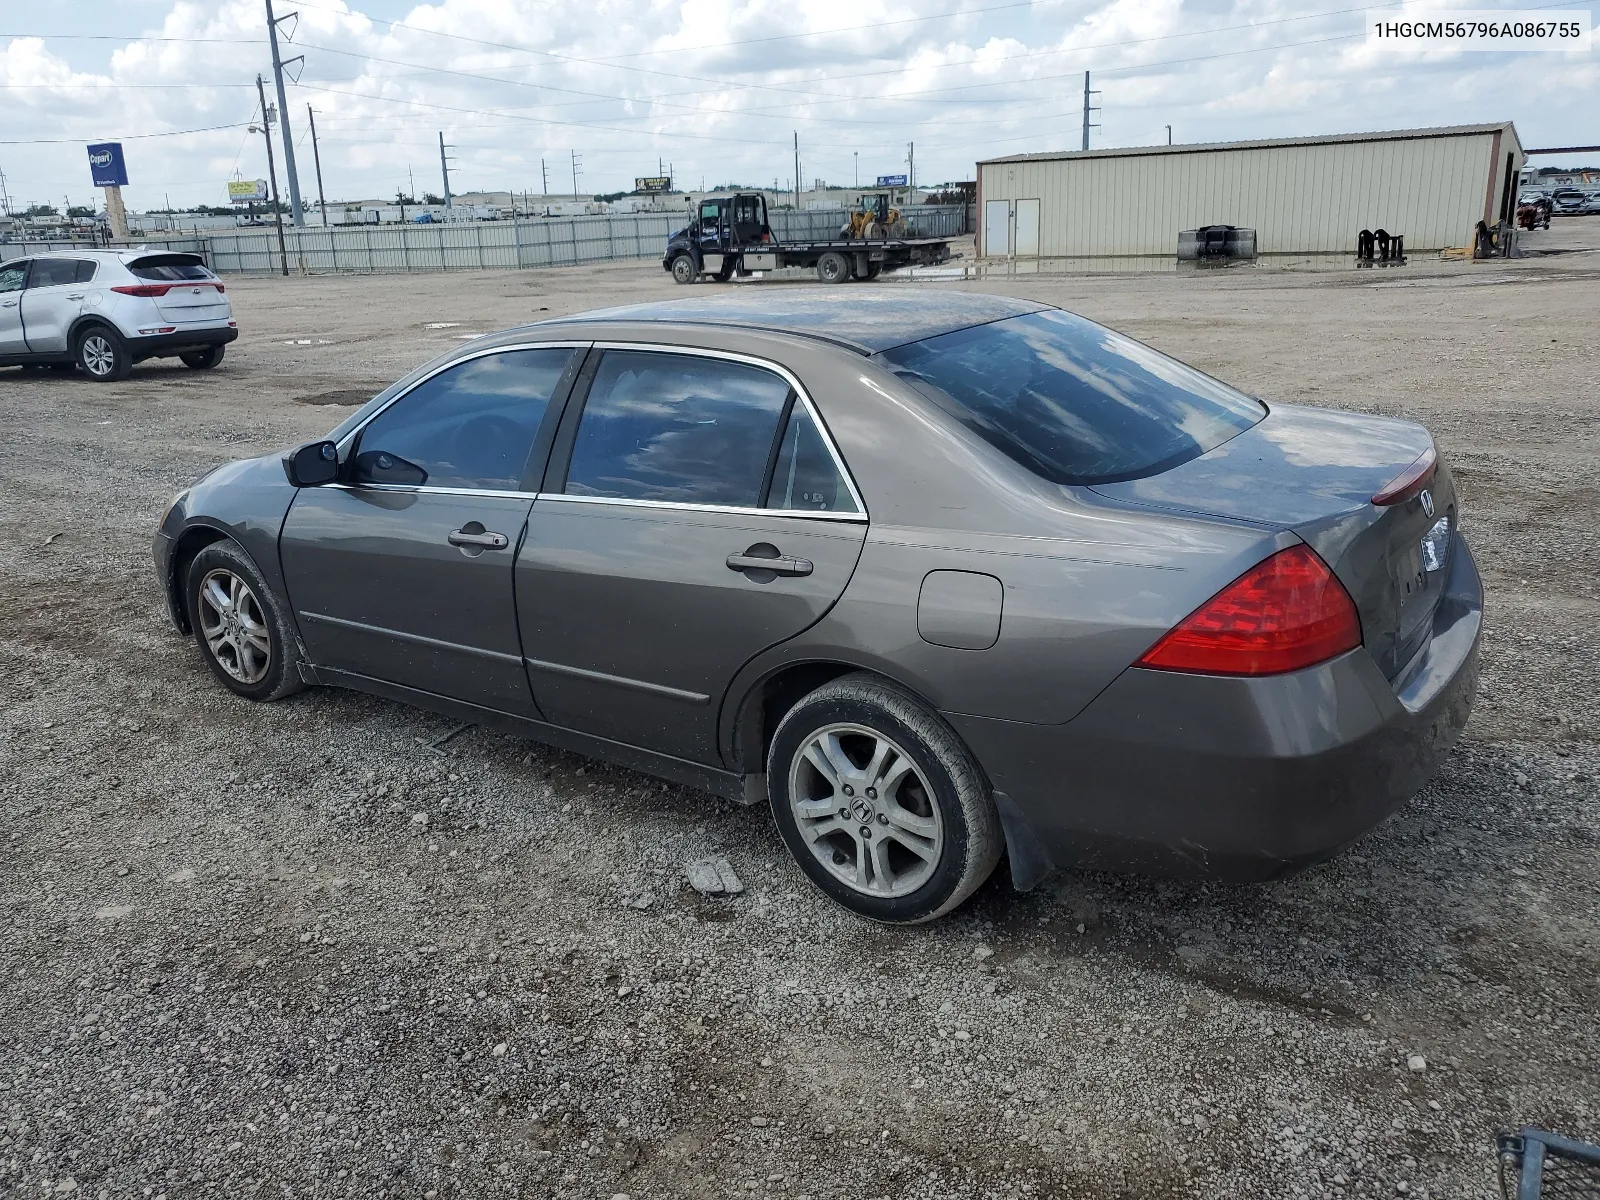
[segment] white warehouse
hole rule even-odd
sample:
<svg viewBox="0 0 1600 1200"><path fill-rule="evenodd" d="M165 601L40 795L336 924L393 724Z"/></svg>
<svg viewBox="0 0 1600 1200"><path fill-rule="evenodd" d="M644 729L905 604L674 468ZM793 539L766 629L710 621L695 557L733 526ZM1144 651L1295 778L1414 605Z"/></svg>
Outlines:
<svg viewBox="0 0 1600 1200"><path fill-rule="evenodd" d="M1513 124L1505 123L1304 138L1019 155L978 162L979 255L1001 257L1175 256L1179 232L1213 224L1255 229L1258 254L1354 253L1360 231L1381 229L1404 238L1407 252L1470 246L1480 219L1492 229L1513 219L1516 186L1524 155Z"/></svg>

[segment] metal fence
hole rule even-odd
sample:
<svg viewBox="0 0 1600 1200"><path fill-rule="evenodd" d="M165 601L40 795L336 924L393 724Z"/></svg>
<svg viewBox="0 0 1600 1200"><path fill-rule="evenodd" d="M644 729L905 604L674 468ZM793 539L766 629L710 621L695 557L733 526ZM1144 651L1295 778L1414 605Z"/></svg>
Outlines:
<svg viewBox="0 0 1600 1200"><path fill-rule="evenodd" d="M373 225L285 228L288 270L303 273L387 273L445 270L531 268L657 257L663 254L670 233L686 224L687 213L662 213L488 222L377 226ZM283 269L276 231L269 228L244 232L142 239L142 246L202 254L219 274L263 274ZM776 211L769 213L774 235L781 241L819 240L834 235L846 220L847 209L803 211ZM965 205L908 207L902 214L911 230L920 236L955 237L970 231L970 211ZM0 261L46 251L93 247L89 242L30 242L0 245Z"/></svg>

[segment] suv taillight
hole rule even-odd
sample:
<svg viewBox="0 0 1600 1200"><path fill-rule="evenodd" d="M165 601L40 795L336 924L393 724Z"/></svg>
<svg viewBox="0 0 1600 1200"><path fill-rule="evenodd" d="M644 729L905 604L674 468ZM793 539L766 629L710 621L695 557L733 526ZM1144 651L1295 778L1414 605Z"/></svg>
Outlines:
<svg viewBox="0 0 1600 1200"><path fill-rule="evenodd" d="M1137 666L1172 671L1237 676L1256 676L1291 672L1328 660L1362 644L1360 622L1353 600L1323 560L1303 543L1278 552L1259 563L1172 629L1138 660Z"/></svg>
<svg viewBox="0 0 1600 1200"><path fill-rule="evenodd" d="M214 287L220 294L226 290L222 282L207 280L195 280L171 283L112 286L111 290L117 293L144 298L156 298L164 296L171 290L189 287Z"/></svg>

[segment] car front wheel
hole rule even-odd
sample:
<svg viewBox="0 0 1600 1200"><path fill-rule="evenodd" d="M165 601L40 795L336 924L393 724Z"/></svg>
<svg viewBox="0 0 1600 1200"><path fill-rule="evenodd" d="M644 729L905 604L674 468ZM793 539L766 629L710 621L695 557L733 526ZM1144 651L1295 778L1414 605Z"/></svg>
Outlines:
<svg viewBox="0 0 1600 1200"><path fill-rule="evenodd" d="M214 345L203 349L180 355L180 361L189 369L204 370L214 368L223 360L225 347L221 345Z"/></svg>
<svg viewBox="0 0 1600 1200"><path fill-rule="evenodd" d="M132 370L132 358L121 337L106 326L93 325L81 332L76 340L75 355L77 364L90 379L99 382L110 382L125 379Z"/></svg>
<svg viewBox="0 0 1600 1200"><path fill-rule="evenodd" d="M186 593L191 627L206 663L219 680L234 693L251 700L266 701L279 699L301 689L298 646L284 613L249 556L235 543L220 540L205 547L194 557L187 574Z"/></svg>
<svg viewBox="0 0 1600 1200"><path fill-rule="evenodd" d="M832 899L862 916L887 923L912 923L931 920L957 907L990 876L1001 855L1003 837L987 781L961 740L937 714L901 688L867 675L851 675L824 685L800 701L779 723L768 755L768 784L776 825L803 872Z"/></svg>

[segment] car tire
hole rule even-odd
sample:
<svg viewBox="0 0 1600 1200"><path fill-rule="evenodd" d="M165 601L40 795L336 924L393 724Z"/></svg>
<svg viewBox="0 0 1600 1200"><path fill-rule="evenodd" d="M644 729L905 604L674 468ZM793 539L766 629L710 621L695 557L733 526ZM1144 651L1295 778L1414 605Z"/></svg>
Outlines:
<svg viewBox="0 0 1600 1200"><path fill-rule="evenodd" d="M853 274L852 268L847 258L842 253L830 251L825 253L818 259L816 270L818 279L825 284L838 284L850 281Z"/></svg>
<svg viewBox="0 0 1600 1200"><path fill-rule="evenodd" d="M688 254L680 254L673 260L671 270L674 281L681 285L689 285L695 283L699 275L699 271L692 256Z"/></svg>
<svg viewBox="0 0 1600 1200"><path fill-rule="evenodd" d="M803 872L830 898L861 916L887 924L929 921L959 906L992 874L1004 847L1003 834L986 777L954 731L935 712L901 687L871 675L853 674L823 685L798 702L779 722L767 756L768 788L777 829Z"/></svg>
<svg viewBox="0 0 1600 1200"><path fill-rule="evenodd" d="M257 701L274 701L302 689L299 646L285 612L247 553L234 542L223 540L204 547L191 562L184 586L190 624L204 660L221 683L238 696Z"/></svg>
<svg viewBox="0 0 1600 1200"><path fill-rule="evenodd" d="M203 349L180 355L180 361L189 369L204 370L212 369L222 361L225 349L224 345L213 345Z"/></svg>
<svg viewBox="0 0 1600 1200"><path fill-rule="evenodd" d="M104 325L90 325L79 333L75 342L74 351L77 366L90 379L97 382L113 382L126 379L131 372L133 364L131 355L124 341L115 331Z"/></svg>

